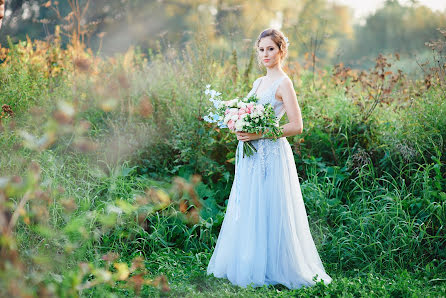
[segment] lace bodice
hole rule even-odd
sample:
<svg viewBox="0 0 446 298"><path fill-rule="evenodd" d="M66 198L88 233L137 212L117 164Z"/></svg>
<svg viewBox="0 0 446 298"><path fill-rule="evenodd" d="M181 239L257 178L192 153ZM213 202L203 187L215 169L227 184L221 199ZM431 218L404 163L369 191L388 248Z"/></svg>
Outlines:
<svg viewBox="0 0 446 298"><path fill-rule="evenodd" d="M285 109L282 101L277 100L275 97L278 87L284 78L287 78L284 76L273 82L273 83L267 90L257 95L260 104L264 104L269 103L274 107L275 115L279 120L282 118L285 113ZM261 82L265 77L260 77L254 81L252 90L247 95L248 97L256 93Z"/></svg>
<svg viewBox="0 0 446 298"><path fill-rule="evenodd" d="M257 150L256 154L250 157L244 157L247 159L253 161L245 166L250 170L257 164L259 164L263 175L266 175L267 169L270 165L272 160L279 158L281 143L285 142L288 143L285 138L283 137L276 140L266 138L262 138L251 141L251 142ZM265 104L269 103L274 107L275 115L280 121L285 112L285 109L282 101L277 100L275 97L278 86L286 76L283 76L272 83L270 87L263 92L257 95L260 104ZM248 97L256 93L261 82L264 77L260 77L253 83L253 87L246 97ZM242 151L240 147L243 142L239 141L237 160L242 159Z"/></svg>

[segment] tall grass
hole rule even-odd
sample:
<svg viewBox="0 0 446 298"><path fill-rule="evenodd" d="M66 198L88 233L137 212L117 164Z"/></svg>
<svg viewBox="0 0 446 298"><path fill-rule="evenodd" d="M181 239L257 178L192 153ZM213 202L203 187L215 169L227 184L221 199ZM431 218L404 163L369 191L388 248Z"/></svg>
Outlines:
<svg viewBox="0 0 446 298"><path fill-rule="evenodd" d="M252 68L253 55L248 61L240 61L236 51L222 63L208 53L206 40L198 36L181 54L172 50L164 55L144 54L135 49L109 59L101 59L80 48L63 49L57 44L27 41L10 47L7 61L0 66L1 103L14 111L14 115L4 113L1 119L0 158L0 222L9 228L1 232L0 284L4 295L109 295L157 295L170 289L172 295L274 295L367 295L372 291L378 295L397 296L426 294L434 296L445 290L446 248L446 195L445 156L446 108L441 89L389 72L381 56L376 68L367 73L355 74L344 69L328 68L317 77L297 65L287 65L303 111L305 130L301 136L290 137L314 240L328 272L336 278L333 284L288 292L281 286L256 290L233 287L224 281L204 276L222 222L233 176L236 141L233 135L210 126L201 119L207 104L203 88L208 83L230 98L245 93L259 73ZM388 90L383 97L367 84L381 72L387 73L377 87Z"/></svg>

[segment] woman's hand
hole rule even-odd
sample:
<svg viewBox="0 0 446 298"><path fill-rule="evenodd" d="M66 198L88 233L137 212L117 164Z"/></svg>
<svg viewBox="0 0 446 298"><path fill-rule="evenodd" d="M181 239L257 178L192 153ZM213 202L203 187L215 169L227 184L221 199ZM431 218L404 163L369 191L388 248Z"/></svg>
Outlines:
<svg viewBox="0 0 446 298"><path fill-rule="evenodd" d="M262 136L262 134L251 133L243 132L236 132L237 138L238 140L246 142L246 141L250 141L260 139Z"/></svg>

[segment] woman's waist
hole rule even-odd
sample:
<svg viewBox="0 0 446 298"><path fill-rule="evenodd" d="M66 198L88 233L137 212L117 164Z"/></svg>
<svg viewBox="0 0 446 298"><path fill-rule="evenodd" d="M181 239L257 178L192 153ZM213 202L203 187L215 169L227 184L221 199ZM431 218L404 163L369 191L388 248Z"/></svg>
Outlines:
<svg viewBox="0 0 446 298"><path fill-rule="evenodd" d="M279 137L281 138L274 139L266 138L262 138L250 141L251 144L275 144L283 142L288 142L287 138L285 137ZM239 144L244 143L244 141L239 141Z"/></svg>

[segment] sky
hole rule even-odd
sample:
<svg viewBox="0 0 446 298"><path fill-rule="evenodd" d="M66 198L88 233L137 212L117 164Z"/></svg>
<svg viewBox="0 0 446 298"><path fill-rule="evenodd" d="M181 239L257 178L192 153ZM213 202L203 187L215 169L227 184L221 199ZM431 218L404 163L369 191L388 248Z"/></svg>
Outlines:
<svg viewBox="0 0 446 298"><path fill-rule="evenodd" d="M377 9L383 6L386 0L368 0L364 1L358 0L332 0L332 2L349 6L353 9L353 16L356 22L360 22L368 15L372 13ZM433 10L446 11L446 0L418 0L417 2L421 5L427 6ZM411 2L407 0L398 0L403 5L407 5Z"/></svg>

